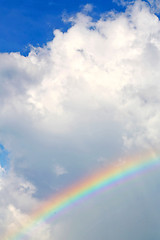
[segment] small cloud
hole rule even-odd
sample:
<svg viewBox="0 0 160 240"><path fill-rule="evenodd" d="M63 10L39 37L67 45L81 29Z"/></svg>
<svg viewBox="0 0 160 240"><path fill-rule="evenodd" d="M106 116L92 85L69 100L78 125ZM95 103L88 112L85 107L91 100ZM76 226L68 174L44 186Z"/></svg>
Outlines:
<svg viewBox="0 0 160 240"><path fill-rule="evenodd" d="M124 7L129 5L130 4L134 4L135 0L113 0L113 2L120 6L124 6Z"/></svg>
<svg viewBox="0 0 160 240"><path fill-rule="evenodd" d="M3 176L6 172L6 171L0 164L0 176ZM0 185L0 191L1 189L1 184ZM1 183L1 180L0 182Z"/></svg>
<svg viewBox="0 0 160 240"><path fill-rule="evenodd" d="M91 4L87 4L83 7L83 11L86 12L92 12L93 8L93 5Z"/></svg>
<svg viewBox="0 0 160 240"><path fill-rule="evenodd" d="M58 176L60 176L68 173L67 170L63 167L59 165L56 165L54 168L54 173Z"/></svg>

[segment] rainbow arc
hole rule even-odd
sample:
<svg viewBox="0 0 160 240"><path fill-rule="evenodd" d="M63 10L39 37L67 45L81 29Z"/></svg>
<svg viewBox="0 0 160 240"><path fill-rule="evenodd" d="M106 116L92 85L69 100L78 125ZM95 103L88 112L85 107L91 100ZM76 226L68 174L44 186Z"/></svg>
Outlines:
<svg viewBox="0 0 160 240"><path fill-rule="evenodd" d="M149 154L136 156L135 158L130 158L126 159L122 162L114 162L113 164L93 173L92 175L88 176L60 193L56 195L54 195L43 203L36 211L31 213L29 218L30 220L24 224L22 228L14 234L13 233L8 236L3 239L5 240L19 240L21 239L35 228L41 224L51 219L56 215L61 212L65 209L73 205L81 200L86 198L99 191L103 189L106 190L110 188L114 187L123 182L128 180L133 177L151 170L152 169L160 164L160 159L158 155L154 153Z"/></svg>

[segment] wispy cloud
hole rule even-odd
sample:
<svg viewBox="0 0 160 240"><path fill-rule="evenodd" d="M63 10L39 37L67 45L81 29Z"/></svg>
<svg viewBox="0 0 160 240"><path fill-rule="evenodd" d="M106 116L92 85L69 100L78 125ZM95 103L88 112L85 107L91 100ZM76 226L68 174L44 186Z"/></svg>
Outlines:
<svg viewBox="0 0 160 240"><path fill-rule="evenodd" d="M54 174L55 172L57 176L60 176L68 173L66 169L63 167L59 165L55 165L54 170Z"/></svg>

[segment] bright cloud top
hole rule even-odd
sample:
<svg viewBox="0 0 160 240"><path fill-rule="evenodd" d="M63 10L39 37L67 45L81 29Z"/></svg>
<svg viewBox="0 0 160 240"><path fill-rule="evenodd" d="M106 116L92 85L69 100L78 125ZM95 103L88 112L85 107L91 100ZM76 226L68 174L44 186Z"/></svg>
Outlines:
<svg viewBox="0 0 160 240"><path fill-rule="evenodd" d="M0 142L9 153L10 163L10 173L5 178L1 175L1 180L4 184L9 181L11 175L15 177L13 183L7 190L11 192L5 202L5 195L1 187L0 191L2 206L1 210L3 218L7 215L5 224L0 231L0 235L6 231L12 218L16 228L21 215L26 217L29 210L16 192L15 188L21 181L36 187L36 191L25 193L30 198L29 202L36 202L52 193L56 193L84 175L91 172L96 168L111 161L118 156L122 156L127 152L131 152L158 147L160 137L159 113L160 93L159 81L160 77L160 21L147 4L141 1L136 1L134 5L130 5L124 13L104 13L97 22L87 14L92 10L92 6L88 4L83 11L69 18L72 25L65 34L59 30L54 31L55 38L42 48L32 48L27 58L18 53L0 54L0 74L1 78L0 99ZM66 235L58 232L59 224L56 229L52 226L44 226L44 239L50 240L50 231L55 231L58 240L64 240ZM13 186L14 192L10 190ZM70 239L74 239L73 235Z"/></svg>

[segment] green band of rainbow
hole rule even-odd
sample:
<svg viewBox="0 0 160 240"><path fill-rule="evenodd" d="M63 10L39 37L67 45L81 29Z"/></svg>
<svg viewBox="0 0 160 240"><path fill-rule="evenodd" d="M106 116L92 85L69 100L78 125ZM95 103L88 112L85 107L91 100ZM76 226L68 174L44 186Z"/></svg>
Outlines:
<svg viewBox="0 0 160 240"><path fill-rule="evenodd" d="M160 164L160 158L154 154L150 154L149 157L144 156L140 156L135 158L131 160L127 159L121 163L117 162L110 166L101 170L96 172L92 175L75 184L61 193L53 196L48 200L40 206L38 210L30 215L30 220L26 223L24 225L17 233L8 236L3 239L6 240L18 240L23 238L26 234L34 229L38 225L52 218L56 214L60 212L64 209L72 205L82 199L96 192L101 189L111 187L125 180L142 172Z"/></svg>

